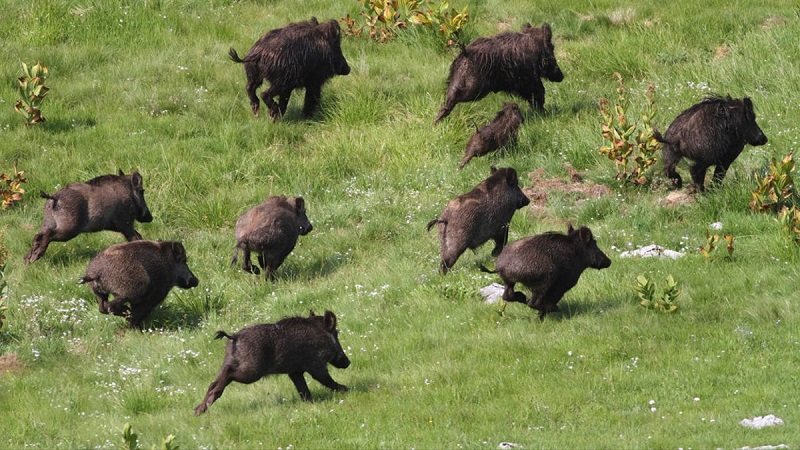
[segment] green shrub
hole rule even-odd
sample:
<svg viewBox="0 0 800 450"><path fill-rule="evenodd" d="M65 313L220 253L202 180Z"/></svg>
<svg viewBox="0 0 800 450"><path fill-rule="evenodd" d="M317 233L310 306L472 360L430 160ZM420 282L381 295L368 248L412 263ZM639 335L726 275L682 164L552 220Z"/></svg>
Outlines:
<svg viewBox="0 0 800 450"><path fill-rule="evenodd" d="M723 233L722 235L716 234L711 234L711 232L706 229L706 245L700 247L699 250L702 255L708 260L712 262L716 260L716 253L714 252L717 247L720 237L727 243L727 258L733 258L735 236L731 233Z"/></svg>
<svg viewBox="0 0 800 450"><path fill-rule="evenodd" d="M48 71L47 67L37 63L29 69L25 63L22 64L24 75L18 79L18 89L19 93L22 98L15 103L15 110L25 118L25 125L30 126L40 122L45 122L45 118L41 114L40 106L47 95L49 90L44 84L48 75Z"/></svg>
<svg viewBox="0 0 800 450"><path fill-rule="evenodd" d="M681 295L682 291L678 288L678 284L670 274L667 278L666 283L659 296L657 293L657 286L643 275L637 276L637 284L633 287L640 299L639 304L647 309L651 309L662 312L674 312L679 308L675 303L676 298Z"/></svg>
<svg viewBox="0 0 800 450"><path fill-rule="evenodd" d="M645 95L646 103L641 119L641 123L637 123L628 116L630 104L629 95L629 89L623 82L621 74L616 71L615 76L619 85L616 91L618 96L612 110L609 99L601 98L599 102L599 108L603 121L601 125L602 135L605 140L609 141L609 145L600 148L599 152L615 162L616 178L624 185L645 185L649 183L651 169L656 162L656 153L660 148L660 144L655 138L653 134L652 122L657 112L654 99L654 88L652 84L648 85Z"/></svg>
<svg viewBox="0 0 800 450"><path fill-rule="evenodd" d="M450 7L448 0L357 0L363 6L359 14L363 19L363 24L348 15L340 20L345 24L345 35L360 36L366 32L370 38L379 42L388 42L398 35L402 30L408 28L409 23L431 29L444 40L447 46L458 45L457 38L462 28L469 21L469 14L466 6L459 11Z"/></svg>
<svg viewBox="0 0 800 450"><path fill-rule="evenodd" d="M7 293L7 283L4 275L7 256L7 251L4 245L4 238L5 228L0 231L0 330L3 326L6 318L5 311L9 308L4 304Z"/></svg>
<svg viewBox="0 0 800 450"><path fill-rule="evenodd" d="M4 183L5 185L0 184L0 196L1 206L4 211L16 202L21 201L25 191L21 185L29 180L24 177L24 171L19 171L16 162L13 168L13 174L0 173L0 182Z"/></svg>

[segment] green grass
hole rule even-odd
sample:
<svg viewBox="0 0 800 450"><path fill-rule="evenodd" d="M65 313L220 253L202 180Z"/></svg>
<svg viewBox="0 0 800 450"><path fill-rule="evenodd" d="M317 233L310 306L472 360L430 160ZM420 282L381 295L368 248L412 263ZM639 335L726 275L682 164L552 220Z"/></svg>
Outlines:
<svg viewBox="0 0 800 450"><path fill-rule="evenodd" d="M489 121L510 96L496 93L479 102L460 104L439 126L432 126L454 51L442 49L431 35L413 29L388 45L346 37L341 45L353 71L325 85L321 109L312 120L301 119L302 91L293 95L286 118L276 123L251 117L242 67L226 60L229 46L243 53L264 31L313 16L325 19L357 14L357 1L221 1L76 2L61 0L24 3L1 0L0 27L0 172L9 172L16 160L29 178L24 201L0 213L8 253L8 317L0 333L0 363L17 358L12 371L0 373L0 448L85 448L121 446L123 425L130 422L144 449L172 434L181 448L495 448L505 440L530 448L725 448L800 443L797 364L800 338L796 289L800 253L769 216L749 212L750 193L769 160L798 150L798 74L800 11L792 2L643 4L636 2L471 1L467 40L496 33L500 24L551 23L564 82L546 83L546 115L523 109L526 120L515 147L474 160L460 172L454 169L475 126ZM612 187L612 195L577 203L572 195L553 193L544 219L519 211L511 224L511 240L576 224L590 226L614 264L607 270L587 272L543 323L525 306L510 303L503 312L482 302L478 289L498 279L477 270L478 263L492 266L491 244L463 255L449 275L439 276L437 235L424 229L449 201L487 177L490 165L516 167L525 186L531 171L544 167L546 177L566 177L567 161L592 181ZM147 321L147 332L127 331L124 319L100 315L89 288L76 284L94 254L123 238L111 232L82 235L66 243L53 243L42 260L25 267L21 261L41 223L43 201L36 194L119 169L142 172L153 222L136 226L147 239L181 239L201 286L190 291L174 290ZM769 145L746 148L729 172L725 186L680 207L661 206L665 189L619 190L611 163L596 151L602 144L597 99L616 96L614 71L622 73L635 105L648 83L656 84L657 124L662 131L678 113L710 92L752 97ZM224 346L213 333L309 312L336 311L342 343L353 363L348 370L331 369L333 377L352 391L335 394L308 378L315 403L302 403L287 376L274 376L250 385L232 384L203 417L191 415L222 362ZM271 194L303 195L314 229L284 262L271 285L230 265L236 217ZM22 62L48 65L50 94L41 107L47 123L27 129L13 109ZM671 273L683 289L677 313L661 314L639 307L633 286L639 273L661 284ZM719 221L736 237L734 257L709 262L697 252L711 223ZM621 251L654 243L687 253L679 261L619 258ZM756 431L739 426L741 419L773 413L787 425ZM685 162L678 170L689 179Z"/></svg>

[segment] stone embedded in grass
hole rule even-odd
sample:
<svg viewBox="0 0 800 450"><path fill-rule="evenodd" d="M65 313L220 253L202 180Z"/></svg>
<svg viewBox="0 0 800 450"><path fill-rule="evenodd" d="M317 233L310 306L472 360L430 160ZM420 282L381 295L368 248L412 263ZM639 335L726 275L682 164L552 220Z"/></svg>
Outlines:
<svg viewBox="0 0 800 450"><path fill-rule="evenodd" d="M624 258L631 257L658 257L662 259L667 257L674 260L684 256L684 253L667 249L656 244L643 247L639 247L635 250L627 251L621 253L620 256Z"/></svg>
<svg viewBox="0 0 800 450"><path fill-rule="evenodd" d="M753 419L743 419L740 423L740 425L750 428L755 429L760 429L766 427L772 426L783 425L784 421L778 417L772 414L768 414L770 415L754 417Z"/></svg>
<svg viewBox="0 0 800 450"><path fill-rule="evenodd" d="M503 285L497 283L493 283L480 289L480 294L483 296L485 303L492 304L498 303L502 297L504 289Z"/></svg>

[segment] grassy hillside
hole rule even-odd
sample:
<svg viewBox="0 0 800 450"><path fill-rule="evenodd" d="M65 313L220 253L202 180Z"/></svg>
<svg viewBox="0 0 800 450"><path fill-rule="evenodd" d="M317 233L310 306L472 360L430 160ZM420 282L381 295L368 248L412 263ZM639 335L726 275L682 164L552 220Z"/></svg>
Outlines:
<svg viewBox="0 0 800 450"><path fill-rule="evenodd" d="M800 357L800 309L796 302L800 252L771 216L749 211L750 193L771 160L798 151L800 98L798 91L800 11L793 2L678 2L486 1L450 2L470 7L465 40L549 21L564 82L546 83L546 112L538 115L513 96L494 94L479 102L461 104L439 125L433 126L455 50L446 49L430 33L412 28L388 44L345 36L341 45L353 72L324 86L321 110L310 120L302 119L302 91L293 94L286 117L276 122L251 115L242 67L226 59L230 46L242 54L266 31L293 21L358 15L358 1L221 1L162 0L133 2L46 0L32 3L0 1L0 173L11 171L15 161L29 179L23 201L0 214L7 251L8 308L0 336L0 447L85 448L121 446L123 425L130 423L145 448L172 434L181 448L494 448L507 441L529 448L723 448L800 443L797 362ZM516 167L523 186L569 178L565 162L580 172L584 186L607 185L608 194L586 199L565 189L553 189L538 209L520 209L510 225L510 240L574 225L588 225L614 264L604 271L588 271L559 304L562 310L539 323L535 311L517 303L501 307L484 303L478 289L500 279L477 270L478 264L493 266L490 244L461 256L452 273L440 276L437 235L424 229L450 199L471 189L489 174L490 165ZM136 225L145 238L182 240L201 286L189 291L173 290L140 332L125 329L125 319L101 315L90 289L77 283L93 255L124 238L112 231L82 235L66 243L53 243L40 261L24 267L21 261L41 223L43 201L37 194L118 170L142 172L153 223ZM633 118L638 116L647 84L654 84L658 128L663 131L678 113L711 92L752 97L768 145L745 148L721 187L680 206L663 206L668 192L662 179L641 190L619 187L612 163L602 155L598 98L616 98L614 71L630 86ZM274 376L250 385L232 384L203 417L191 415L221 365L225 347L213 333L309 312L338 314L341 342L353 363L348 370L331 369L332 377L352 390L335 394L307 377L316 402L303 404L287 376ZM271 194L304 196L314 231L301 239L270 284L231 265L236 217ZM519 101L526 120L515 145L455 169L473 129L492 119L504 101ZM48 65L50 94L41 108L47 121L27 129L13 109L22 62ZM632 287L641 273L661 286L671 274L682 289L676 313L663 314L642 308ZM714 222L736 236L734 257L727 259L723 243L714 262L699 253ZM687 254L679 260L620 258L622 251L655 243ZM787 425L755 431L739 426L739 420L767 414L779 415ZM688 180L687 163L677 169Z"/></svg>

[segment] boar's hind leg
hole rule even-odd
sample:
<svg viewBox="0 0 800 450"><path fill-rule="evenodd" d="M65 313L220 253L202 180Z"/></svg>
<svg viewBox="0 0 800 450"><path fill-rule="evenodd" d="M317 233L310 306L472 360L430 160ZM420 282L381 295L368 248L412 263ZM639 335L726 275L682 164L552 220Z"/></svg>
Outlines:
<svg viewBox="0 0 800 450"><path fill-rule="evenodd" d="M313 400L313 399L303 375L303 372L294 372L289 374L290 378L294 384L302 400L308 402Z"/></svg>
<svg viewBox="0 0 800 450"><path fill-rule="evenodd" d="M194 413L195 415L199 415L206 411L222 394L224 390L233 380L233 378L230 373L232 368L228 364L224 364L217 378L211 383L205 396L202 402L195 408Z"/></svg>
<svg viewBox="0 0 800 450"><path fill-rule="evenodd" d="M509 224L505 224L501 229L497 235L493 237L495 244L495 246L490 254L494 257L499 256L508 240Z"/></svg>
<svg viewBox="0 0 800 450"><path fill-rule="evenodd" d="M264 102L268 108L269 115L272 120L275 120L280 117L279 105L275 103L274 98L279 93L273 86L269 86L271 87L261 93L261 97Z"/></svg>
<svg viewBox="0 0 800 450"><path fill-rule="evenodd" d="M671 180L674 186L679 189L682 187L682 177L676 172L676 167L682 156L676 153L670 144L662 144L663 163L664 165L663 172L666 177Z"/></svg>
<svg viewBox="0 0 800 450"><path fill-rule="evenodd" d="M252 264L251 255L251 251L247 246L242 249L242 264L241 266L244 271L250 273L259 274L260 272L258 268ZM235 264L238 255L238 251L236 251L232 263Z"/></svg>

